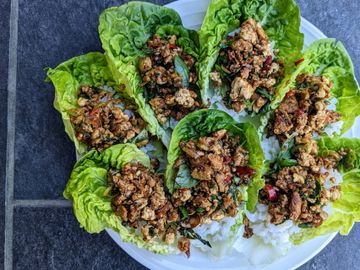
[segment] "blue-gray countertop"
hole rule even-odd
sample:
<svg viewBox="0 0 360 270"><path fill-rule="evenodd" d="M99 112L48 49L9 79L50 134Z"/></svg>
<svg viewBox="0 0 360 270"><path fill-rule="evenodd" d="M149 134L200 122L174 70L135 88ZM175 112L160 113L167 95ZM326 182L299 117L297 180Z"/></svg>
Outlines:
<svg viewBox="0 0 360 270"><path fill-rule="evenodd" d="M85 1L73 0L0 0L0 174L1 178L0 199L0 242L0 262L8 269L146 269L119 248L106 233L91 235L80 229L67 202L62 199L62 192L76 158L72 144L65 134L60 116L53 108L52 104L54 96L51 85L44 82L45 75L44 67L53 67L71 57L91 51L101 50L97 29L97 22L100 11L107 7L120 4L127 1L105 0L89 0ZM360 78L360 0L318 0L314 1L298 0L303 16L329 36L343 41L350 53L355 65L357 77ZM337 236L321 253L300 268L301 270L314 269L336 270L341 269L360 269L360 254L359 250L360 226L356 225L348 237ZM157 0L152 2L164 4L172 1Z"/></svg>

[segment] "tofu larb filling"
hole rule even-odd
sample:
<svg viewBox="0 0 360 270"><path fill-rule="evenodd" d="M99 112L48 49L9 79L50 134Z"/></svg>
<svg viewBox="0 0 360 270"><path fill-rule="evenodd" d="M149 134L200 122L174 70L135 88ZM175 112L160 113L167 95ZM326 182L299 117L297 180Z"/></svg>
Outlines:
<svg viewBox="0 0 360 270"><path fill-rule="evenodd" d="M100 152L114 144L128 142L132 139L144 129L146 125L144 121L136 114L128 110L129 115L124 111L128 108L125 108L123 101L115 97L112 93L99 88L93 88L87 85L82 85L79 90L77 103L79 107L70 112L71 115L70 120L76 132L76 137L79 141L84 143L90 148L94 148ZM140 147L147 144L148 140L143 140L136 145Z"/></svg>
<svg viewBox="0 0 360 270"><path fill-rule="evenodd" d="M279 141L283 145L278 157L271 165L272 171L265 178L266 184L259 194L259 202L268 205L268 212L271 218L270 222L274 224L280 224L287 220L291 220L300 227L305 228L319 226L329 217L323 207L335 201L341 196L340 187L336 182L334 172L339 164L349 151L345 149L330 153L326 156L319 156L317 143L313 138L314 132L321 134L327 125L338 121L342 116L338 113L328 109L330 95L332 84L326 77L302 74L296 78L296 87L290 89L276 110L268 125L269 135L275 135Z"/></svg>
<svg viewBox="0 0 360 270"><path fill-rule="evenodd" d="M123 166L121 170L111 169L108 174L109 183L112 187L112 206L116 215L120 217L124 226L128 226L132 228L139 229L145 241L151 241L157 238L162 238L165 243L172 244L176 238L176 230L167 226L168 223L175 222L179 220L178 210L174 208L171 202L166 196L163 184L164 181L162 176L153 172L148 168L137 162L132 162Z"/></svg>
<svg viewBox="0 0 360 270"><path fill-rule="evenodd" d="M239 192L239 186L243 184L248 184L256 171L248 166L249 155L248 151L241 146L241 138L238 136L232 136L227 130L218 130L209 136L200 138L196 140L182 141L180 145L183 154L177 161L175 166L180 166L186 164L190 170L192 178L198 181L197 185L191 188L178 188L173 194L173 200L174 206L179 207L182 218L181 226L185 228L193 228L199 225L210 222L214 220L220 220L227 216L234 217L237 215L237 209L240 205L241 199Z"/></svg>
<svg viewBox="0 0 360 270"><path fill-rule="evenodd" d="M250 112L252 111L256 113L266 108L273 96L276 86L283 75L283 66L281 62L273 58L269 38L258 22L253 19L249 19L241 24L240 31L233 36L228 36L222 45L217 62L215 65L215 70L209 75L215 86L228 85L230 90L226 94L226 103L237 112L241 112L245 109Z"/></svg>
<svg viewBox="0 0 360 270"><path fill-rule="evenodd" d="M139 69L141 74L147 97L149 103L155 113L156 117L161 124L165 124L169 118L179 120L189 113L202 107L199 101L198 88L196 85L197 79L195 68L195 58L184 52L177 44L177 40L176 36L172 35L164 39L157 36L147 40L147 47L151 53L146 57L139 60Z"/></svg>
<svg viewBox="0 0 360 270"><path fill-rule="evenodd" d="M290 219L297 225L304 228L313 227L318 227L328 218L328 214L324 211L323 207L329 203L337 200L340 196L340 186L336 185L335 178L328 173L336 168L340 161L346 156L348 151L342 149L338 152L332 152L330 155L323 157L318 156L317 144L309 134L304 137L296 137L295 147L299 149L293 156L297 164L293 166L283 167L266 177L266 184L259 194L259 202L268 205L268 212L271 218L270 222L274 224L280 224ZM326 180L331 182L331 188L324 186Z"/></svg>
<svg viewBox="0 0 360 270"><path fill-rule="evenodd" d="M339 121L341 117L339 113L328 109L331 88L332 86L331 82L324 76L318 76L301 74L296 78L296 87L292 89L288 92L278 108L274 111L274 116L269 125L269 130L270 134L274 134L279 140L281 142L285 141L291 134L295 132L300 135L314 132L321 133L326 126L332 123Z"/></svg>

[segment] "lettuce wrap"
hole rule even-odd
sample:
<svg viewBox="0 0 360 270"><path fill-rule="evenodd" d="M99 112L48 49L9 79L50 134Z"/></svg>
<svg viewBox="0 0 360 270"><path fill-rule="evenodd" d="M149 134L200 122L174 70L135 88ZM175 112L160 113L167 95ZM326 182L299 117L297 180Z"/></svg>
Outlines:
<svg viewBox="0 0 360 270"><path fill-rule="evenodd" d="M339 231L343 235L348 235L355 222L360 222L360 143L360 139L356 138L336 138L324 137L318 140L319 154L321 156L325 156L330 154L334 151L338 151L342 149L346 149L351 151L339 162L338 169L342 176L342 182L340 183L341 191L341 197L332 204L331 212L327 220L322 225L317 228L311 228L301 229L301 231L291 236L291 241L295 244L300 244L307 240L312 239L318 236L327 234Z"/></svg>
<svg viewBox="0 0 360 270"><path fill-rule="evenodd" d="M197 59L197 32L183 28L180 16L173 10L165 7L147 3L134 1L118 7L109 8L102 13L99 20L99 32L103 48L106 52L106 56L112 72L117 83L125 85L125 94L134 100L138 107L139 113L148 124L148 128L151 133L158 136L167 147L169 145L172 125L168 123L163 125L159 122L152 108L149 104L149 95L142 83L142 79L138 68L140 59L146 57L149 53L146 47L148 38L156 36L164 38L170 35L175 35L177 39L177 45L181 47L183 51Z"/></svg>
<svg viewBox="0 0 360 270"><path fill-rule="evenodd" d="M78 95L80 86L86 85L92 87L99 87L117 96L120 89L113 79L112 75L107 63L104 54L97 52L92 52L85 55L75 57L61 64L54 69L48 68L47 75L55 87L55 93L54 106L61 114L66 132L75 145L76 149L79 154L85 153L90 147L76 138L76 131L70 119L74 110L80 107L78 103ZM148 132L144 129L141 133L131 140L131 142L138 142L148 139Z"/></svg>
<svg viewBox="0 0 360 270"><path fill-rule="evenodd" d="M126 164L132 161L137 161L149 168L151 167L149 158L145 153L141 151L133 144L119 144L104 150L101 154L94 150L87 153L76 163L72 172L64 193L64 197L72 202L74 213L80 224L80 226L90 233L98 233L102 231L106 228L110 228L117 232L123 241L133 243L142 248L144 248L156 253L172 253L177 251L176 247L164 244L159 241L146 242L139 233L135 229L123 226L120 218L114 212L111 205L112 196L109 195L108 172L111 168L121 169Z"/></svg>
<svg viewBox="0 0 360 270"><path fill-rule="evenodd" d="M243 119L233 109L229 109L222 104L228 95L224 86L218 87L214 87L210 80L210 74L213 70L218 59L220 50L224 45L224 41L227 36L237 30L242 22L250 18L255 19L265 31L273 45L272 51L279 50L275 55L275 59L283 63L285 70L285 74L290 73L295 67L294 63L298 58L303 47L303 34L299 32L300 24L300 13L299 8L293 0L273 0L269 1L261 0L256 1L238 0L213 0L210 3L203 23L199 31L200 51L200 59L198 65L199 84L202 92L202 97L205 102L216 97L213 107L220 108L230 113L240 120Z"/></svg>
<svg viewBox="0 0 360 270"><path fill-rule="evenodd" d="M189 171L183 168L175 169L177 159L183 154L179 144L184 141L195 140L201 137L208 136L218 130L224 129L236 136L240 136L241 144L249 153L249 159L248 166L255 170L255 174L252 177L249 184L240 186L240 195L242 203L240 207L238 215L234 218L226 218L217 222L215 226L219 226L215 234L219 234L218 236L206 234L207 229L203 226L210 226L210 231L215 231L211 228L211 224L204 224L199 227L200 231L204 229L205 233L202 237L209 241L213 247L209 250L213 255L220 256L225 253L232 244L236 237L239 228L242 224L243 218L243 214L246 209L253 210L257 201L258 190L262 188L264 183L262 177L264 155L255 129L253 125L249 123L238 123L230 116L222 111L210 109L204 109L192 113L188 115L178 123L173 132L168 152L168 164L165 176L167 189L172 193L179 189L192 187L198 184L190 175ZM226 235L223 239L219 241L219 235ZM207 248L201 245L200 248Z"/></svg>
<svg viewBox="0 0 360 270"><path fill-rule="evenodd" d="M343 134L350 129L354 122L356 117L360 114L360 107L356 105L360 103L360 94L358 85L354 76L354 68L350 57L342 43L331 38L321 39L311 44L305 51L296 70L284 80L270 106L272 110L276 109L279 105L288 91L292 88L296 86L296 76L303 74L313 74L317 76L322 75L328 78L332 84L330 99L334 99L336 106L336 111L341 114L342 127L339 133ZM264 124L267 120L263 120ZM269 113L267 117L271 116Z"/></svg>

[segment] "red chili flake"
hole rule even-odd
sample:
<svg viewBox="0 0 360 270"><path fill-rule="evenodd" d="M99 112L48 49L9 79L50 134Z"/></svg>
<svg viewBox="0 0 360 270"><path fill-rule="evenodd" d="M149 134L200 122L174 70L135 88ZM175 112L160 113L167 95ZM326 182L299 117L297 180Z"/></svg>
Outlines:
<svg viewBox="0 0 360 270"><path fill-rule="evenodd" d="M250 176L251 176L257 172L253 169L249 167L237 167L236 170L237 175L241 177Z"/></svg>
<svg viewBox="0 0 360 270"><path fill-rule="evenodd" d="M294 95L294 91L292 90L288 91L286 94L286 98L290 97L290 96Z"/></svg>
<svg viewBox="0 0 360 270"><path fill-rule="evenodd" d="M270 66L272 63L272 56L270 55L268 56L267 57L265 61L265 65Z"/></svg>
<svg viewBox="0 0 360 270"><path fill-rule="evenodd" d="M223 161L225 164L229 164L232 160L232 157L230 156L224 156Z"/></svg>
<svg viewBox="0 0 360 270"><path fill-rule="evenodd" d="M179 190L178 188L179 192L184 192L188 189L186 188L179 188Z"/></svg>
<svg viewBox="0 0 360 270"><path fill-rule="evenodd" d="M234 57L233 52L229 51L227 53L228 60L231 61L233 61L231 60L235 58Z"/></svg>
<svg viewBox="0 0 360 270"><path fill-rule="evenodd" d="M168 44L168 48L171 49L175 49L177 46L174 44Z"/></svg>
<svg viewBox="0 0 360 270"><path fill-rule="evenodd" d="M327 124L330 120L330 118L327 114L324 119L324 123Z"/></svg>
<svg viewBox="0 0 360 270"><path fill-rule="evenodd" d="M304 60L304 58L300 58L302 59L297 60L295 63L296 66L303 62Z"/></svg>
<svg viewBox="0 0 360 270"><path fill-rule="evenodd" d="M224 180L225 183L230 183L231 181L231 176L229 175L227 175Z"/></svg>
<svg viewBox="0 0 360 270"><path fill-rule="evenodd" d="M295 113L296 117L300 117L304 115L304 111L299 109L295 111Z"/></svg>
<svg viewBox="0 0 360 270"><path fill-rule="evenodd" d="M277 199L277 195L276 191L273 187L272 185L268 184L266 184L264 188L264 189L268 194L268 199L271 201L275 201Z"/></svg>
<svg viewBox="0 0 360 270"><path fill-rule="evenodd" d="M96 108L92 110L89 114L90 116L94 116L98 114L100 110L100 108Z"/></svg>

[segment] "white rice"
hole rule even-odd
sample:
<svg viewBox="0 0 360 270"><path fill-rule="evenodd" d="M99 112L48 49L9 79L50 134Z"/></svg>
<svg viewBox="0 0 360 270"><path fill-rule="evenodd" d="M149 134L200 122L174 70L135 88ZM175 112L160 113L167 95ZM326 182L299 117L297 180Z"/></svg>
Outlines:
<svg viewBox="0 0 360 270"><path fill-rule="evenodd" d="M342 181L342 176L339 172L338 170L334 169L328 169L330 170L323 168L325 167L321 167L320 169L320 173L323 174L328 173L328 175L325 180L324 185L325 188L328 189L329 189L334 186L339 185ZM333 178L335 181L333 182L329 179Z"/></svg>
<svg viewBox="0 0 360 270"><path fill-rule="evenodd" d="M332 123L327 126L326 127L323 132L327 134L329 136L340 135L343 124L343 121L337 121L339 122ZM332 111L336 111L336 105L338 101L338 99L336 98L332 98L328 100L330 102L327 107L327 109ZM316 138L320 137L319 136L319 134L315 133L313 133L313 137Z"/></svg>
<svg viewBox="0 0 360 270"><path fill-rule="evenodd" d="M343 125L343 121L337 121L339 122L332 123L327 126L324 130L324 134L325 133L329 136L334 136L335 134L339 135L341 132L342 127Z"/></svg>
<svg viewBox="0 0 360 270"><path fill-rule="evenodd" d="M210 242L212 248L205 245L198 240L195 240L191 242L193 246L213 258L216 259L220 258L229 253L232 248L232 243L237 236L236 231L232 232L232 227L235 225L237 220L244 214L241 210L236 217L227 217L219 221L213 221L209 223L200 226L193 229L201 238Z"/></svg>
<svg viewBox="0 0 360 270"><path fill-rule="evenodd" d="M271 161L275 159L277 155L280 151L280 146L278 141L275 136L270 136L272 137L266 138L264 135L261 141L261 145L264 152L265 158L267 160Z"/></svg>
<svg viewBox="0 0 360 270"><path fill-rule="evenodd" d="M243 230L239 232L238 237L234 244L234 249L243 256L247 258L250 264L258 266L271 263L281 256L285 255L292 246L290 239L290 235L299 231L300 229L289 220L279 225L270 224L270 217L267 212L268 206L261 204L257 204L256 209L254 213L247 212L246 214L250 221L250 225L253 230L254 235L249 239L242 238Z"/></svg>
<svg viewBox="0 0 360 270"><path fill-rule="evenodd" d="M232 109L227 108L223 101L222 97L219 95L215 95L211 98L210 103L211 101L211 108L214 109L220 110L225 112L235 119L236 121L241 122L241 118L242 119L248 115L248 114L244 109L242 112L238 113L236 112Z"/></svg>

